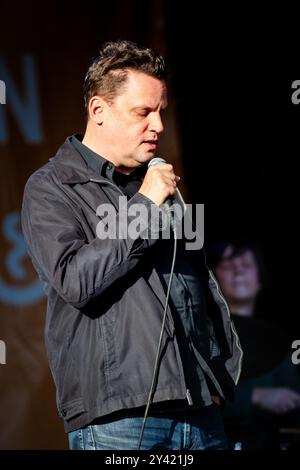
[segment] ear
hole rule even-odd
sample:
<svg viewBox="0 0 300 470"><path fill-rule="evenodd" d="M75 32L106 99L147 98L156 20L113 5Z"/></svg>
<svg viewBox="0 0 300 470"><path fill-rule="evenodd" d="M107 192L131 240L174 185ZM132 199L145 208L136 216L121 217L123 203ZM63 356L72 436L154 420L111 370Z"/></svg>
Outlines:
<svg viewBox="0 0 300 470"><path fill-rule="evenodd" d="M93 96L90 101L89 104L89 118L97 124L101 125L103 121L103 111L105 103L104 103L103 99L99 96Z"/></svg>

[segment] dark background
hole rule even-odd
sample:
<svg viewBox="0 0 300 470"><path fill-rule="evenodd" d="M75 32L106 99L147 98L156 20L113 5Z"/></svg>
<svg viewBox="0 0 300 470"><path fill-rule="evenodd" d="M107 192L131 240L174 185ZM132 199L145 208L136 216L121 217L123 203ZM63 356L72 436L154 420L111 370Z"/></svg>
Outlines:
<svg viewBox="0 0 300 470"><path fill-rule="evenodd" d="M220 21L205 27L205 16L195 15L179 2L172 6L167 29L170 57L174 72L173 80L182 140L184 166L190 198L194 202L205 202L205 234L206 244L224 238L240 238L254 241L261 249L269 281L261 297L262 315L285 330L291 339L300 335L300 317L297 310L298 277L297 273L299 238L297 189L299 185L298 160L300 136L300 105L294 105L291 100L293 79L283 78L280 49L274 40L271 51L267 46L268 40L272 40L267 21L263 25L264 39L257 21L250 28L250 35L246 24L241 21L239 30L227 17L220 26ZM296 62L291 52L285 56L292 63ZM182 24L190 25L183 33Z"/></svg>

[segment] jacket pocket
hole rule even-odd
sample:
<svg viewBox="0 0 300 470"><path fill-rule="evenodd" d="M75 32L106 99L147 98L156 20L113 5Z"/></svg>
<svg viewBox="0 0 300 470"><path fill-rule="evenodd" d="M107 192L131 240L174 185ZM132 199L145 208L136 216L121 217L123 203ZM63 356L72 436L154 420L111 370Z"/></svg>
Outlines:
<svg viewBox="0 0 300 470"><path fill-rule="evenodd" d="M113 307L109 313L100 317L99 319L98 326L100 330L100 335L103 353L102 357L103 363L103 371L105 379L106 387L106 392L109 397L113 395L112 380L116 372L119 368L119 364L117 356L116 339L118 337L117 328L116 316L115 307Z"/></svg>
<svg viewBox="0 0 300 470"><path fill-rule="evenodd" d="M58 414L64 418L70 418L84 411L83 407L82 378L80 375L80 367L76 359L73 354L73 350L69 335L67 334L66 343L61 353L61 361L59 365L59 372L57 375L57 402Z"/></svg>

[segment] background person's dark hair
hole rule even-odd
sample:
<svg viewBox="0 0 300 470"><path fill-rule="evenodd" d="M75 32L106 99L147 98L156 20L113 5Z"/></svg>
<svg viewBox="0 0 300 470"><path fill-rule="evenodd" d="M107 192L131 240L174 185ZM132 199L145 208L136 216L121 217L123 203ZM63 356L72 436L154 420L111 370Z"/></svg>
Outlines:
<svg viewBox="0 0 300 470"><path fill-rule="evenodd" d="M89 102L92 97L98 94L104 97L107 101L112 102L116 96L120 93L122 87L126 82L129 69L142 72L159 79L167 79L167 68L165 59L151 48L141 46L133 42L125 40L119 40L105 43L99 52L99 55L94 59L87 72L84 83L84 100L86 113L88 113Z"/></svg>
<svg viewBox="0 0 300 470"><path fill-rule="evenodd" d="M231 259L243 254L248 251L251 251L254 257L258 270L259 281L261 286L261 288L258 293L255 303L255 316L274 322L274 316L273 295L271 287L272 285L272 281L269 273L266 268L260 248L255 242L244 239L226 239L217 241L208 246L207 251L207 257L209 266L213 272L222 259L225 251L230 246L232 247L232 251L230 255L227 259Z"/></svg>
<svg viewBox="0 0 300 470"><path fill-rule="evenodd" d="M232 251L230 255L225 257L228 259L231 259L241 255L248 251L252 252L258 269L259 280L262 287L265 288L269 287L270 283L270 277L266 269L260 249L254 242L248 240L240 239L227 239L225 240L221 240L210 245L207 251L209 266L213 271L223 258L225 251L229 246L232 247Z"/></svg>

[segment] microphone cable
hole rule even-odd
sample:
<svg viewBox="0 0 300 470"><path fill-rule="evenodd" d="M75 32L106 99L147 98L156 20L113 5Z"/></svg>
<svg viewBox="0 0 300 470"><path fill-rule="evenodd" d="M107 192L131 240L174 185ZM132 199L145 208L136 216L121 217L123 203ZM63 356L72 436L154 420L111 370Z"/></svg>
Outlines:
<svg viewBox="0 0 300 470"><path fill-rule="evenodd" d="M140 450L144 433L146 422L148 415L149 408L151 404L153 398L154 392L154 388L156 383L158 372L158 365L163 335L166 319L169 298L171 285L174 272L177 250L177 238L176 225L173 218L173 213L169 210L170 220L170 224L173 230L174 234L174 243L173 256L170 275L167 291L165 304L162 323L159 340L157 348L155 361L150 390L143 419L142 426L139 438L137 450Z"/></svg>

